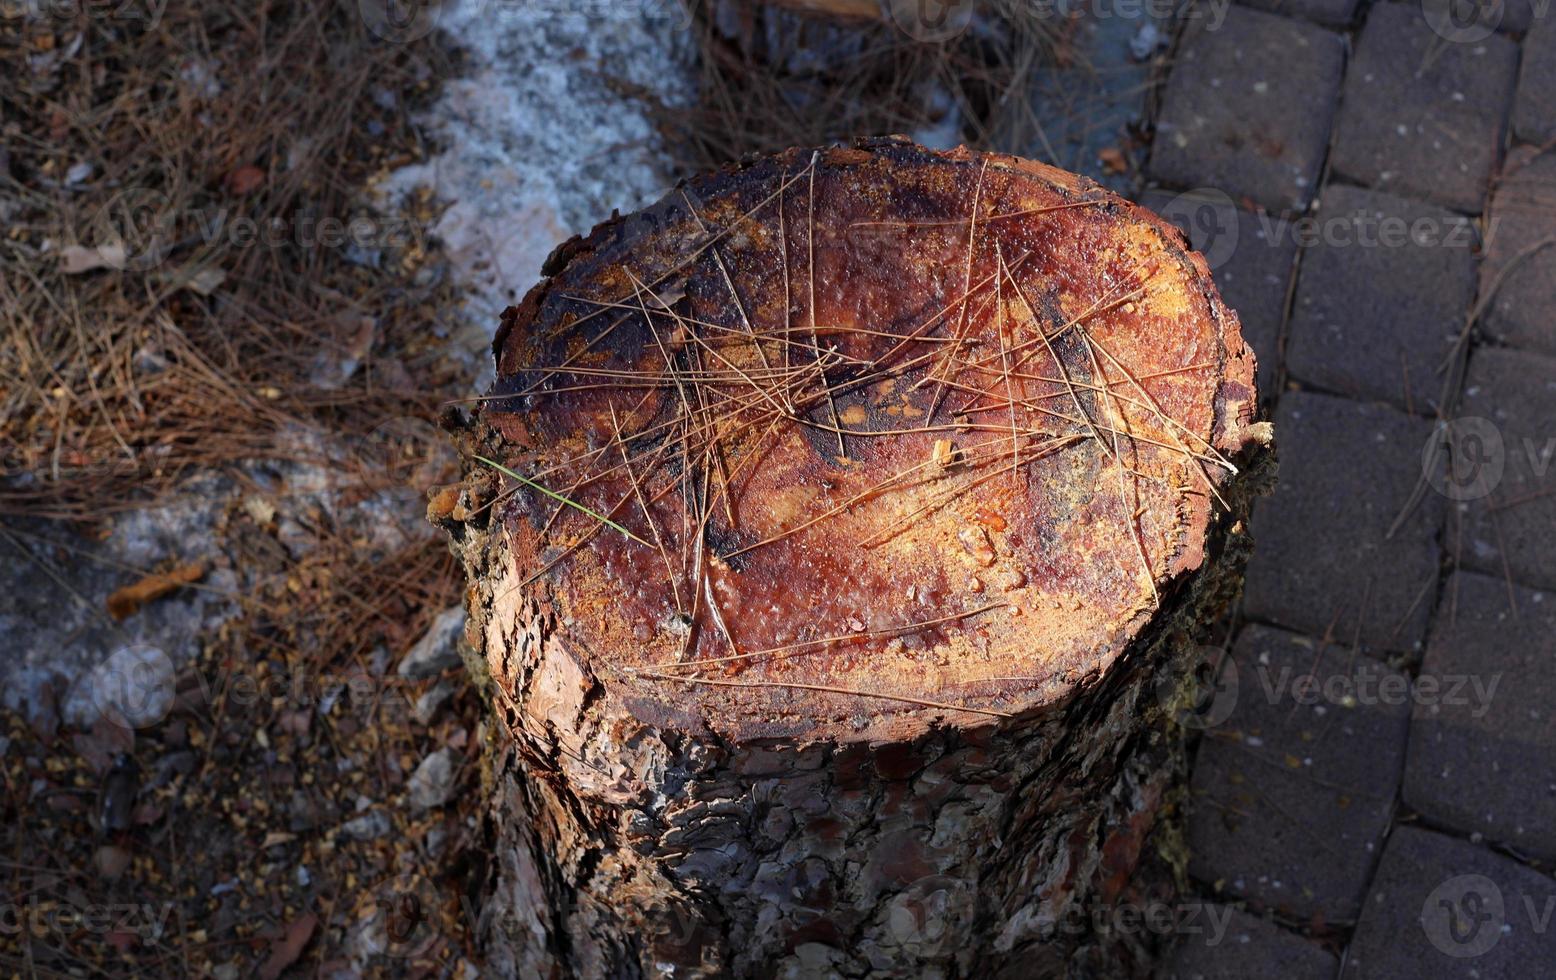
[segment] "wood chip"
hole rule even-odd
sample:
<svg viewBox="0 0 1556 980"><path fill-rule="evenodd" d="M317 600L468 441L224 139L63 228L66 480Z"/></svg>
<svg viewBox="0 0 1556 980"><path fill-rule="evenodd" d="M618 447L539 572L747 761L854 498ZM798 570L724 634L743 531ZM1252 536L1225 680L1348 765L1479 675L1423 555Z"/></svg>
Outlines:
<svg viewBox="0 0 1556 980"><path fill-rule="evenodd" d="M163 597L179 588L197 581L205 574L205 565L197 562L184 565L169 571L146 576L137 582L116 590L107 599L107 611L117 620L122 621L137 612L146 604Z"/></svg>

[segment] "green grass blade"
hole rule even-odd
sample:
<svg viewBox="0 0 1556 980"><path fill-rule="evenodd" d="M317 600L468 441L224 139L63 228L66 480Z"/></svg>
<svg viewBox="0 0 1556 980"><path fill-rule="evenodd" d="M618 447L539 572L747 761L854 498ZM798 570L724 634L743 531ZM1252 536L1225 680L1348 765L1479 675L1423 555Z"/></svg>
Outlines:
<svg viewBox="0 0 1556 980"><path fill-rule="evenodd" d="M634 541L647 546L647 542L610 518L547 488L503 465L487 458L477 455L475 458L523 484L587 515Z"/></svg>

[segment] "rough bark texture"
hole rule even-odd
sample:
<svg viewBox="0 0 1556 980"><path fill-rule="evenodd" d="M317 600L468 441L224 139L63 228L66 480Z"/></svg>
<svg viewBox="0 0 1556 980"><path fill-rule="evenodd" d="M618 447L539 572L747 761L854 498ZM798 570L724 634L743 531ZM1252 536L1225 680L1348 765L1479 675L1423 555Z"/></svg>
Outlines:
<svg viewBox="0 0 1556 980"><path fill-rule="evenodd" d="M1021 160L879 140L817 153L794 151L691 180L656 205L563 246L497 337L494 395L459 434L472 473L432 506L469 572L470 637L489 676L496 726L489 783L493 876L481 932L494 969L508 976L816 976L1121 975L1146 969L1149 943L1089 928L1098 909L1171 889L1171 876L1138 874L1158 858L1181 770L1181 741L1168 722L1178 669L1202 624L1235 594L1248 543L1242 527L1250 488L1266 469L1266 432L1254 422L1253 360L1201 262L1166 223L1075 176Z"/></svg>

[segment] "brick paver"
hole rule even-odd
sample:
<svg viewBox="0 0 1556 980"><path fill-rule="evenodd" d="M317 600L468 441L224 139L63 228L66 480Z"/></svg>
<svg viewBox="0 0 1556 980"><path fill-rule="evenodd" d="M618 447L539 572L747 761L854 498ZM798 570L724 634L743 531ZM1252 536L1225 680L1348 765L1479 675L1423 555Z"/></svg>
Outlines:
<svg viewBox="0 0 1556 980"><path fill-rule="evenodd" d="M1251 523L1256 549L1247 573L1244 613L1319 636L1332 627L1334 636L1347 641L1357 635L1363 644L1383 649L1410 650L1424 635L1439 567L1438 537L1444 514L1445 499L1428 492L1391 537L1390 526L1412 496L1422 472L1423 451L1433 430L1431 423L1387 407L1307 392L1289 392L1282 397L1275 420L1281 479L1272 496L1258 503Z"/></svg>
<svg viewBox="0 0 1556 980"><path fill-rule="evenodd" d="M1338 964L1336 957L1319 945L1286 931L1264 919L1224 906L1211 906L1191 920L1186 928L1199 930L1181 936L1157 974L1158 980L1248 980L1253 977L1271 980L1333 980Z"/></svg>
<svg viewBox="0 0 1556 980"><path fill-rule="evenodd" d="M1529 144L1542 145L1556 136L1556 10L1551 10L1543 17L1535 19L1523 44L1523 57L1512 117L1513 130L1517 138Z"/></svg>
<svg viewBox="0 0 1556 980"><path fill-rule="evenodd" d="M1255 625L1243 630L1234 649L1237 701L1230 718L1209 731L1201 745L1192 779L1189 830L1192 875L1227 892L1304 920L1354 921L1390 818L1404 761L1410 706L1402 691L1408 679L1374 659L1292 633Z"/></svg>
<svg viewBox="0 0 1556 980"><path fill-rule="evenodd" d="M1243 0L1246 6L1286 16L1304 19L1332 28L1343 28L1349 26L1355 18L1359 0Z"/></svg>
<svg viewBox="0 0 1556 980"><path fill-rule="evenodd" d="M1231 207L1221 195L1176 194L1155 189L1142 195L1141 203L1174 222L1184 232L1195 249L1205 254L1222 297L1239 314L1244 338L1258 359L1258 383L1262 401L1270 402L1275 394L1280 360L1280 335L1288 288L1297 249L1290 222L1263 212Z"/></svg>
<svg viewBox="0 0 1556 980"><path fill-rule="evenodd" d="M1458 415L1485 417L1504 431L1504 437L1516 435L1537 435L1556 436L1556 357L1504 348L1480 347L1470 355Z"/></svg>
<svg viewBox="0 0 1556 980"><path fill-rule="evenodd" d="M1445 540L1462 566L1512 578L1521 583L1556 589L1556 357L1509 349L1481 348L1471 353L1460 408L1461 426L1484 427L1476 419L1489 419L1493 427L1463 449L1468 458L1452 472L1466 488L1490 490L1484 495L1473 495L1460 503Z"/></svg>
<svg viewBox="0 0 1556 980"><path fill-rule="evenodd" d="M1287 368L1293 378L1356 398L1385 400L1407 410L1431 413L1440 397L1439 369L1462 330L1465 314L1475 298L1477 234L1468 219L1443 209L1360 188L1332 184L1324 189L1312 238L1316 240L1303 256L1287 345Z"/></svg>
<svg viewBox="0 0 1556 980"><path fill-rule="evenodd" d="M1458 505L1449 533L1453 556L1465 567L1556 590L1556 452L1556 440L1549 437L1540 442L1521 435L1499 448L1506 467L1499 475L1497 490L1489 496Z"/></svg>
<svg viewBox="0 0 1556 980"><path fill-rule="evenodd" d="M1552 962L1556 962L1556 929L1544 915L1556 899L1556 882L1484 847L1419 828L1403 826L1391 834L1346 959L1344 980L1417 980L1447 978L1531 978L1549 976Z"/></svg>
<svg viewBox="0 0 1556 980"><path fill-rule="evenodd" d="M1248 619L1230 665L1244 663L1236 711L1201 742L1191 781L1191 872L1213 890L1318 926L1343 945L1346 978L1543 977L1556 961L1556 882L1481 841L1556 862L1556 646L1556 239L1556 154L1535 149L1556 137L1556 16L1536 0L1504 0L1482 11L1497 33L1427 20L1447 5L1409 0L1239 0L1246 6L1353 32L1336 118L1327 45L1275 43L1287 25L1234 13L1221 38L1191 32L1170 75L1147 176L1178 188L1218 188L1242 207L1211 230L1236 229L1235 248L1184 221L1261 359L1261 387L1275 408L1281 483L1251 519L1256 546L1241 608ZM1323 947L1290 930L1253 918L1235 943L1180 942L1160 977L1333 976L1335 961ZM1329 678L1364 672L1392 679L1391 696L1349 706L1270 704L1270 670L1294 662L1317 663ZM1453 423L1435 423L1444 360L1473 310L1480 312ZM1296 210L1320 197L1311 228L1287 225L1276 249L1245 249L1253 207ZM1356 212L1400 219L1407 244L1335 242ZM1294 166L1276 152L1328 147L1328 183ZM1298 246L1290 323L1281 325L1281 279L1287 237ZM1374 658L1423 649L1413 684ZM1479 244L1461 234L1447 210L1486 218ZM1312 638L1329 632L1342 645L1319 658ZM1274 109L1249 94L1254 87L1287 103ZM1433 449L1452 434L1453 466ZM1430 245L1411 235L1423 220L1435 234ZM1148 198L1148 205L1170 209L1171 193ZM1277 392L1271 378L1290 377L1292 391Z"/></svg>
<svg viewBox="0 0 1556 980"><path fill-rule="evenodd" d="M1462 572L1450 579L1432 628L1411 724L1404 800L1437 823L1548 857L1556 856L1556 595L1519 587L1510 590L1503 579Z"/></svg>
<svg viewBox="0 0 1556 980"><path fill-rule="evenodd" d="M1502 445L1505 467L1496 490L1489 496L1460 504L1446 537L1451 552L1464 567L1551 589L1556 589L1556 445L1548 435L1544 441L1529 441L1529 437L1517 436Z"/></svg>
<svg viewBox="0 0 1556 980"><path fill-rule="evenodd" d="M1518 64L1518 45L1499 33L1472 43L1447 42L1428 26L1419 3L1378 2L1370 8L1347 76L1331 161L1336 175L1398 194L1425 199L1471 213L1479 213L1499 156Z"/></svg>
<svg viewBox="0 0 1556 980"><path fill-rule="evenodd" d="M1344 58L1341 37L1314 25L1232 5L1220 29L1211 29L1208 18L1191 22L1180 45L1177 60L1166 87L1148 170L1153 179L1178 187L1212 186L1273 211L1305 208L1314 193L1339 90Z"/></svg>
<svg viewBox="0 0 1556 980"><path fill-rule="evenodd" d="M1481 270L1481 293L1491 298L1482 322L1487 334L1504 344L1556 354L1556 243L1540 245L1556 231L1556 149L1538 155L1533 148L1522 147L1509 155L1505 174L1493 196L1486 245L1486 257ZM1548 103L1556 102L1556 92L1546 92Z"/></svg>
<svg viewBox="0 0 1556 980"><path fill-rule="evenodd" d="M1506 33L1525 34L1538 20L1548 20L1553 12L1545 0L1501 0L1501 19L1497 22L1496 28ZM1536 18L1536 9L1543 12Z"/></svg>

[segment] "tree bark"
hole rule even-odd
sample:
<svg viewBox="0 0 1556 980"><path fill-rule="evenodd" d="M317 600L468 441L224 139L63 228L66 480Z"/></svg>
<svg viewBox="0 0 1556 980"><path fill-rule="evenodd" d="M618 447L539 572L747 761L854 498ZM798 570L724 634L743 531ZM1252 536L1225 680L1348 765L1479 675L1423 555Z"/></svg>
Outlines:
<svg viewBox="0 0 1556 980"><path fill-rule="evenodd" d="M470 638L491 681L490 890L480 931L493 970L507 976L1119 976L1148 969L1150 937L1097 929L1099 910L1172 895L1183 742L1170 716L1194 639L1239 588L1247 500L1267 469L1267 427L1255 422L1254 361L1200 258L1166 222L1073 175L1010 157L930 150L888 139L756 159L685 183L656 204L563 245L496 337L497 382L477 413L457 427L469 475L431 507L469 573Z"/></svg>

